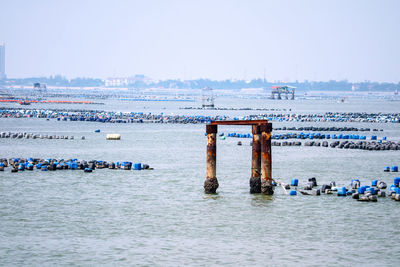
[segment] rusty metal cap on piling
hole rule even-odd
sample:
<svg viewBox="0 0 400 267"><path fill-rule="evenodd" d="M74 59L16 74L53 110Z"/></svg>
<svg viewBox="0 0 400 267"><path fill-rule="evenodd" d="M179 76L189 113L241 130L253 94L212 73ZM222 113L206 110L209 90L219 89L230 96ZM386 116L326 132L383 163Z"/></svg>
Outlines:
<svg viewBox="0 0 400 267"><path fill-rule="evenodd" d="M206 133L209 134L217 133L217 127L219 126L215 125L207 124L206 127Z"/></svg>
<svg viewBox="0 0 400 267"><path fill-rule="evenodd" d="M263 132L271 132L272 130L272 123L268 123L260 125L260 131Z"/></svg>
<svg viewBox="0 0 400 267"><path fill-rule="evenodd" d="M223 121L212 121L208 124L211 125L260 125L267 124L268 122L268 120L227 120Z"/></svg>

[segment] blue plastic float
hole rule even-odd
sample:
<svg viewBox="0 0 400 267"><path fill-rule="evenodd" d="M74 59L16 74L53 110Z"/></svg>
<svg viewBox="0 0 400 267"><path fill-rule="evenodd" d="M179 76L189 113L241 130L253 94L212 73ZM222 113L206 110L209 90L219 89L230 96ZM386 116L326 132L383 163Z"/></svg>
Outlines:
<svg viewBox="0 0 400 267"><path fill-rule="evenodd" d="M385 166L384 168L384 172L390 172L390 167L389 166Z"/></svg>
<svg viewBox="0 0 400 267"><path fill-rule="evenodd" d="M342 188L338 188L337 195L340 196L345 196L347 195L347 191L346 187L340 187Z"/></svg>
<svg viewBox="0 0 400 267"><path fill-rule="evenodd" d="M142 168L142 167L141 163L135 163L134 166L134 170L141 170Z"/></svg>

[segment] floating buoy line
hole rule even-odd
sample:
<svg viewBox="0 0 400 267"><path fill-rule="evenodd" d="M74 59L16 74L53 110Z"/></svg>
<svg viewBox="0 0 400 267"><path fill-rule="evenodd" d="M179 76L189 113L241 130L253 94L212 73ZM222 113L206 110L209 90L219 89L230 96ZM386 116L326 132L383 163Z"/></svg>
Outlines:
<svg viewBox="0 0 400 267"><path fill-rule="evenodd" d="M101 160L90 160L90 161L74 159L70 159L66 160L62 159L56 159L48 158L44 159L34 158L9 158L11 159L2 158L0 161L0 171L4 171L9 168L11 172L28 171L38 170L45 171L68 170L82 170L85 172L92 172L97 169L111 169L116 170L120 169L125 170L154 170L148 164L136 163L129 161L121 161L123 162L115 161L109 162Z"/></svg>
<svg viewBox="0 0 400 267"><path fill-rule="evenodd" d="M361 186L361 181L358 179L352 179L348 187L342 186L337 186L335 181L332 181L327 184L324 184L318 187L316 178L312 177L300 188L298 179L292 179L290 183L274 182L274 186L281 186L285 195L295 196L299 193L302 195L306 195L319 196L323 194L328 195L336 195L339 197L351 196L354 200L365 202L377 202L379 198L391 197L393 200L400 201L400 190L399 186L400 182L400 177L395 177L393 184L389 186L383 181L376 179L371 181L371 185L365 185Z"/></svg>

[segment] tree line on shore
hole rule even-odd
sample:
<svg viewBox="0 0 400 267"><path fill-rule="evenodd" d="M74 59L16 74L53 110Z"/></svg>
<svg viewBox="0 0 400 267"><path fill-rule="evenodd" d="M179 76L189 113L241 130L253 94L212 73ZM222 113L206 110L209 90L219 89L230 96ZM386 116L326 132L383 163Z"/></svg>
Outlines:
<svg viewBox="0 0 400 267"><path fill-rule="evenodd" d="M118 88L120 87L136 89L157 88L190 89L201 89L205 87L210 87L214 89L226 89L237 90L249 88L265 88L269 89L271 86L282 85L294 86L299 91L352 91L382 91L393 92L400 89L400 83L376 82L367 81L354 83L347 80L335 81L337 80L323 81L303 81L287 82L279 81L273 82L262 79L242 80L230 80L232 79L220 80L203 79L187 80L174 79L162 80L153 80L141 75L139 76L144 78L131 79L129 83L116 86L108 86ZM60 75L56 75L48 77L12 78L0 81L0 86L31 86L35 83L41 83L50 86L81 87L102 87L106 86L106 79L80 77L69 79Z"/></svg>

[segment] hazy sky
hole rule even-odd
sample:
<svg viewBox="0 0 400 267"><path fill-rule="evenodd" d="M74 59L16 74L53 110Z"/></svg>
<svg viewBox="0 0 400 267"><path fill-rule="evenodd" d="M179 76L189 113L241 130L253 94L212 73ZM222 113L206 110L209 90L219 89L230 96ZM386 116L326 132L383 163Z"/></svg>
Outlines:
<svg viewBox="0 0 400 267"><path fill-rule="evenodd" d="M158 79L174 78L191 79L201 78L222 79L263 78L265 68L267 80L316 80L347 79L351 81L361 81L366 80L400 82L400 1L378 0L309 1L255 0L232 1L214 0L184 1L156 0L130 1L105 0L87 1L82 0L48 1L36 1L0 0L0 42L6 42L6 72L9 77L25 77L61 74L70 78L84 76L101 78L142 74Z"/></svg>

